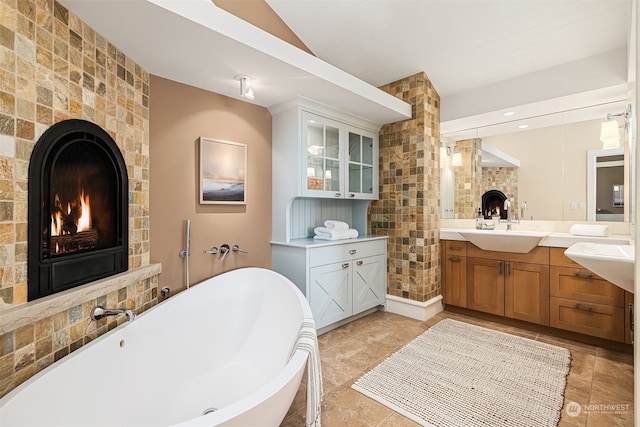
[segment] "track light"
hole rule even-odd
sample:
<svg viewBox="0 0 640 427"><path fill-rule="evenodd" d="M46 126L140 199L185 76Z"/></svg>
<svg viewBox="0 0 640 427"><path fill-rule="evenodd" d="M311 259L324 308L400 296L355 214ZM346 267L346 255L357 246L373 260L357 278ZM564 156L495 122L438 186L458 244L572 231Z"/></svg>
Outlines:
<svg viewBox="0 0 640 427"><path fill-rule="evenodd" d="M248 81L253 79L252 77L245 75L235 75L235 79L240 81L240 96L246 98L250 100L254 100L254 91L253 87L249 85Z"/></svg>

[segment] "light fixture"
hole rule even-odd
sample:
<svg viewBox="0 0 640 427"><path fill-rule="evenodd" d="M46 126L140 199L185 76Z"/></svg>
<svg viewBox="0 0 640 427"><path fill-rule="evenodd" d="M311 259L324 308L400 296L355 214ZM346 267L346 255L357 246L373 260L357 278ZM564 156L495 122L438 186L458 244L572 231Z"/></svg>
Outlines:
<svg viewBox="0 0 640 427"><path fill-rule="evenodd" d="M456 147L453 152L451 164L453 166L462 166L462 155L460 149Z"/></svg>
<svg viewBox="0 0 640 427"><path fill-rule="evenodd" d="M503 112L503 116L507 117L515 115L515 112L511 111L509 111L504 113Z"/></svg>
<svg viewBox="0 0 640 427"><path fill-rule="evenodd" d="M521 129L525 129L529 127L529 125L525 124L521 124L523 125L519 125L518 128Z"/></svg>
<svg viewBox="0 0 640 427"><path fill-rule="evenodd" d="M240 96L246 98L250 100L254 100L254 91L253 87L249 85L248 81L253 79L252 77L245 75L240 74L235 76L235 79L240 81Z"/></svg>
<svg viewBox="0 0 640 427"><path fill-rule="evenodd" d="M600 139L603 144L603 149L612 149L620 147L620 139L619 124L617 119L612 118L621 116L624 120L623 129L627 129L631 113L631 105L629 104L623 113L617 114L607 114L607 120L601 123L601 132Z"/></svg>
<svg viewBox="0 0 640 427"><path fill-rule="evenodd" d="M600 139L603 143L602 148L606 150L607 149L612 149L620 147L620 142L619 125L616 119L610 119L608 116L608 120L601 123L601 130Z"/></svg>

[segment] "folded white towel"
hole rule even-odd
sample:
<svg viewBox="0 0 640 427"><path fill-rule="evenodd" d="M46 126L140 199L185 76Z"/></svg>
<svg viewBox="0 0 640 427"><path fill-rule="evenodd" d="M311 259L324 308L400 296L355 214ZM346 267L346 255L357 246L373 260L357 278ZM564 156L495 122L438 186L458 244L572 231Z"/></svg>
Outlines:
<svg viewBox="0 0 640 427"><path fill-rule="evenodd" d="M348 223L340 221L334 220L326 220L325 222L324 220L324 225L326 228L333 229L339 229L346 230L350 228Z"/></svg>
<svg viewBox="0 0 640 427"><path fill-rule="evenodd" d="M572 235L589 236L606 237L610 235L609 226L605 225L587 224L575 224L570 228L570 232Z"/></svg>
<svg viewBox="0 0 640 427"><path fill-rule="evenodd" d="M344 230L340 229L334 229L323 227L317 227L313 230L315 234L314 239L327 240L335 240L357 238L359 233L356 229L348 229Z"/></svg>

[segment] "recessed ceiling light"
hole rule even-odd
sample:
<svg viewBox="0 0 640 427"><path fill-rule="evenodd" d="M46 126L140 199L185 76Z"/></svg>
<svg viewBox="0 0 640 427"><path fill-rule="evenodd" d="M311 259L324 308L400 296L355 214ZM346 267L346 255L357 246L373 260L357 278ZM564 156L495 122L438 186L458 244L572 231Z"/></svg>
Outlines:
<svg viewBox="0 0 640 427"><path fill-rule="evenodd" d="M518 128L521 129L525 129L529 127L529 125L525 124L521 125L519 125Z"/></svg>
<svg viewBox="0 0 640 427"><path fill-rule="evenodd" d="M506 112L503 114L505 117L512 116L516 113L512 111L508 111L510 112Z"/></svg>

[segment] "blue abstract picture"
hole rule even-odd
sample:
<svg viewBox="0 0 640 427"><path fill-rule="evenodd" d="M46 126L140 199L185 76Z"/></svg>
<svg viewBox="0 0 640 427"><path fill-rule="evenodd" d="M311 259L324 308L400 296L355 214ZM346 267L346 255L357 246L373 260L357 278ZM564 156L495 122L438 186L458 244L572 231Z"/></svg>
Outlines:
<svg viewBox="0 0 640 427"><path fill-rule="evenodd" d="M246 144L217 140L200 137L200 203L207 204L244 204L246 200Z"/></svg>

